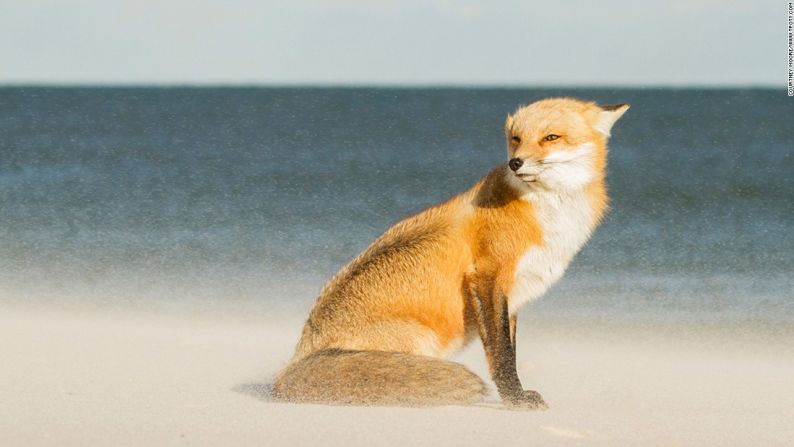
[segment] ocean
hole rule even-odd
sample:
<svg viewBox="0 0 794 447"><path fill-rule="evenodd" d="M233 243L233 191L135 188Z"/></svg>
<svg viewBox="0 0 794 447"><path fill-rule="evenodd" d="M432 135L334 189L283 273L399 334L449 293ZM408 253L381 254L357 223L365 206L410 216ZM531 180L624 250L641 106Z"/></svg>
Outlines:
<svg viewBox="0 0 794 447"><path fill-rule="evenodd" d="M50 88L0 87L0 301L170 308L252 306L266 312L307 311L325 281L394 222L467 189L507 156L502 129L505 116L518 106L545 97L566 95L608 103L629 102L633 106L615 127L610 145L608 180L612 202L608 216L556 286L521 312L536 318L632 322L793 324L794 314L794 103L783 90L607 89L174 88Z"/></svg>

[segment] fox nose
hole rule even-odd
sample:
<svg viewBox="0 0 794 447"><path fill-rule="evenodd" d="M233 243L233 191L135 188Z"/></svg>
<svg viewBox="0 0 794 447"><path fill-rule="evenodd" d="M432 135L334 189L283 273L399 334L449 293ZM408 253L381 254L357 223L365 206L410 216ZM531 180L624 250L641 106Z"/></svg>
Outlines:
<svg viewBox="0 0 794 447"><path fill-rule="evenodd" d="M521 168L523 164L523 160L519 158L511 158L513 159L509 160L508 164L511 170L515 172L516 171Z"/></svg>

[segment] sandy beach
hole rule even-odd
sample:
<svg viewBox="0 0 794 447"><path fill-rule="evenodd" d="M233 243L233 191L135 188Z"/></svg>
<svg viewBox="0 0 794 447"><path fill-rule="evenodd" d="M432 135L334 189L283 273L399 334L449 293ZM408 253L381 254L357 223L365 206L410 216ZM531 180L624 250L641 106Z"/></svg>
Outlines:
<svg viewBox="0 0 794 447"><path fill-rule="evenodd" d="M519 369L526 387L540 390L552 408L544 412L519 412L502 410L495 395L480 406L421 409L334 407L271 402L268 397L268 381L289 358L300 327L303 315L227 314L160 312L37 308L22 306L7 307L0 315L1 362L0 372L0 445L329 445L527 445L752 445L791 445L794 441L794 353L790 328L711 327L699 328L599 325L526 321L520 329ZM487 377L481 346L476 342L455 359Z"/></svg>

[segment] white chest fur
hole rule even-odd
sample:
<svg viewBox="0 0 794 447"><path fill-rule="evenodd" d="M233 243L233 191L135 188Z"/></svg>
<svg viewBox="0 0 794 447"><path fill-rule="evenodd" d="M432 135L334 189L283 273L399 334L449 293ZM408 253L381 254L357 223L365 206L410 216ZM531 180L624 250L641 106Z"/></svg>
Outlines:
<svg viewBox="0 0 794 447"><path fill-rule="evenodd" d="M545 291L561 277L570 262L591 235L594 225L594 212L584 191L568 192L527 192L523 198L533 204L534 216L538 221L542 231L543 240L541 245L532 247L522 255L516 266L514 285L508 296L509 313L513 315L526 303L541 296Z"/></svg>

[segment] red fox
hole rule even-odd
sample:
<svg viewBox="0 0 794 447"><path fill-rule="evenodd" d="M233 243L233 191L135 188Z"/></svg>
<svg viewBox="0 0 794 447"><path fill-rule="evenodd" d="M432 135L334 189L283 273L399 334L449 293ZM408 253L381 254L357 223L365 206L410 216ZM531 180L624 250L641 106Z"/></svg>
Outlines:
<svg viewBox="0 0 794 447"><path fill-rule="evenodd" d="M309 316L291 362L277 376L272 390L275 398L297 402L421 406L474 403L483 399L487 388L481 379L462 365L445 360L479 335L484 347L492 379L505 405L531 409L547 408L539 392L523 389L516 368L516 317L520 307L543 294L559 277L602 219L608 204L605 177L608 138L613 125L629 107L628 103L604 106L569 98L551 98L522 107L505 119L508 161L491 171L468 191L406 219L391 227L325 285Z"/></svg>

